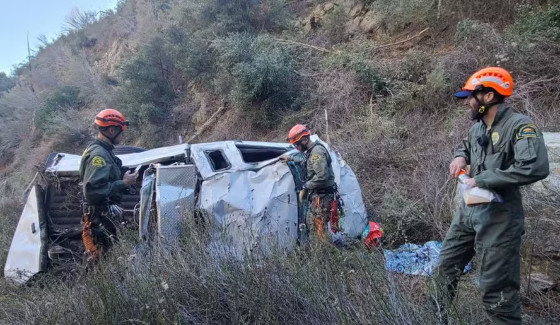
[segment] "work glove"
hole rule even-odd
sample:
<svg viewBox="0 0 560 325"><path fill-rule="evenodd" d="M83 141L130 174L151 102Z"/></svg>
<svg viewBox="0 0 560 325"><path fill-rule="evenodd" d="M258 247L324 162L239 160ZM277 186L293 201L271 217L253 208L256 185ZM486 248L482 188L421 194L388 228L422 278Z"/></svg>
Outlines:
<svg viewBox="0 0 560 325"><path fill-rule="evenodd" d="M286 163L290 161L293 161L293 157L292 157L289 155L283 155L279 157L279 159L281 162Z"/></svg>
<svg viewBox="0 0 560 325"><path fill-rule="evenodd" d="M307 199L307 188L302 188L304 189L300 190L299 195L299 202L302 203Z"/></svg>
<svg viewBox="0 0 560 325"><path fill-rule="evenodd" d="M124 211L119 205L115 204L112 204L110 205L108 210L111 217L112 216L114 218L119 219L119 220L123 218Z"/></svg>

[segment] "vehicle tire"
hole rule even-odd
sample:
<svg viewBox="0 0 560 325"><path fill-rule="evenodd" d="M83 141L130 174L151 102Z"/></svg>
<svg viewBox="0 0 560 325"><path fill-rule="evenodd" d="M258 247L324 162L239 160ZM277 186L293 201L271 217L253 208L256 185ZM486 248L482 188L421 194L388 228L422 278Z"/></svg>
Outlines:
<svg viewBox="0 0 560 325"><path fill-rule="evenodd" d="M113 149L113 153L116 155L120 155L133 153L137 153L146 151L146 149L140 147L121 145L123 146L117 146Z"/></svg>

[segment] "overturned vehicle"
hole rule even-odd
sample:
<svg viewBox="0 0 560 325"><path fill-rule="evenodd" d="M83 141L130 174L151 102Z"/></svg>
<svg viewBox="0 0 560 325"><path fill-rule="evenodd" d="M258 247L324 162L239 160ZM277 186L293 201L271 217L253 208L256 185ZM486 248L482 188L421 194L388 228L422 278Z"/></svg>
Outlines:
<svg viewBox="0 0 560 325"><path fill-rule="evenodd" d="M278 161L282 154L302 155L290 145L285 143L234 141L212 142L214 143L184 144L125 154L117 154L126 168L139 168L142 176L123 198L122 203L126 218L137 228L141 239L170 241L179 238L186 228L180 226L190 218L203 219L196 222L215 224L211 245L228 245L229 250L240 257L248 250L258 249L266 252L273 246L288 250L298 243L298 225L302 219L302 208L298 203L298 193L305 180L304 167L292 162L286 164ZM81 263L84 250L82 240L82 193L78 173L81 156L53 152L48 158L44 170L38 173L28 188L27 199L11 244L4 270L5 277L17 283L24 283L34 275L55 266L70 262ZM344 203L340 231L334 238L341 240L358 238L366 226L367 217L359 185L353 171L337 153L329 149L338 190ZM312 140L321 141L315 135Z"/></svg>

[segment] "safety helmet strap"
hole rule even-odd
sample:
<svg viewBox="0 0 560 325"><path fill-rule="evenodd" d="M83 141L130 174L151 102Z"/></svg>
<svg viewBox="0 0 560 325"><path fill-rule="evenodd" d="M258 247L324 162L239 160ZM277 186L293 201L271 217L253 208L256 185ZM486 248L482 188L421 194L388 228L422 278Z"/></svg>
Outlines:
<svg viewBox="0 0 560 325"><path fill-rule="evenodd" d="M478 110L478 114L476 118L477 122L478 120L479 122L483 115L487 113L487 108L491 107L494 105L499 103L499 101L495 100L494 100L489 103L484 104L476 95L484 90L491 89L491 88L481 86L477 86L474 90L473 89L472 96L476 101L479 106Z"/></svg>
<svg viewBox="0 0 560 325"><path fill-rule="evenodd" d="M103 129L100 128L100 133L111 141L111 144L115 145L115 140L123 131L122 127L120 126L110 126L113 127L118 127L119 131L115 136L111 137L105 133ZM106 129L105 127L104 129Z"/></svg>

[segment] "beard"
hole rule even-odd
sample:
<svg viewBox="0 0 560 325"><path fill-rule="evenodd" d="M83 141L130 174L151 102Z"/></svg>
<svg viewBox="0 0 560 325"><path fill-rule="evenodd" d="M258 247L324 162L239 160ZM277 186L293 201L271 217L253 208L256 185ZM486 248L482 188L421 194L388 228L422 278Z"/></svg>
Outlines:
<svg viewBox="0 0 560 325"><path fill-rule="evenodd" d="M469 119L473 120L474 121L479 121L482 119L483 113L481 114L478 109L473 109L472 107L469 111L468 115Z"/></svg>

